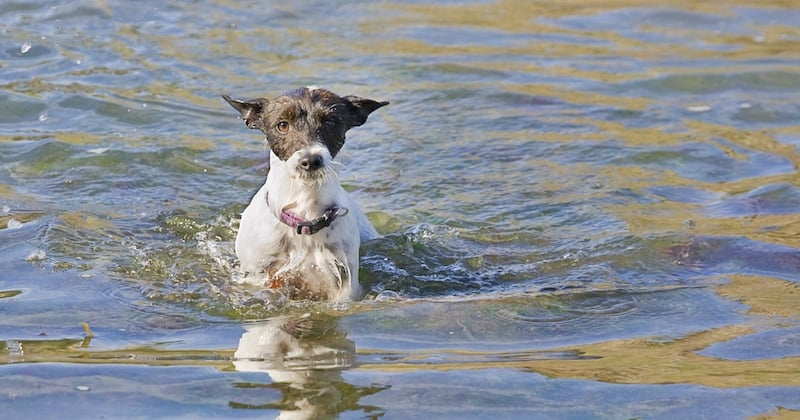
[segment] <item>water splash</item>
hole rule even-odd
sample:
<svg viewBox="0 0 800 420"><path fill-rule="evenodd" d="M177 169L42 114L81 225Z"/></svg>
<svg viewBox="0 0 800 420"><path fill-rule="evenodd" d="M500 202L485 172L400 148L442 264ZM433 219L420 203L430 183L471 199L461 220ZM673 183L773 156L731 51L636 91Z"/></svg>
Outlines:
<svg viewBox="0 0 800 420"><path fill-rule="evenodd" d="M46 252L44 250L38 249L29 254L26 258L27 261L32 262L38 261L42 261L44 260L46 256Z"/></svg>

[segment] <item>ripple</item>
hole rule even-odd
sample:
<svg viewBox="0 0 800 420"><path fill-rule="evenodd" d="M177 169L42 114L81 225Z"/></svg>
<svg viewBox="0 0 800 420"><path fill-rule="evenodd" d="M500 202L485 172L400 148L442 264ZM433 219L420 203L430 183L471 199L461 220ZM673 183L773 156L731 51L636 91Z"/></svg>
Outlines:
<svg viewBox="0 0 800 420"><path fill-rule="evenodd" d="M727 196L706 207L711 217L736 217L764 215L796 214L800 206L800 188L789 184L775 184L762 186L750 191L739 194Z"/></svg>
<svg viewBox="0 0 800 420"><path fill-rule="evenodd" d="M370 364L387 366L398 365L408 366L419 365L433 365L443 367L450 365L468 365L492 367L497 364L512 363L521 363L535 361L558 360L587 360L596 359L596 357L582 355L577 351L553 351L499 352L473 352L469 353L441 350L433 352L421 351L405 353L401 352L371 352L367 354L358 354L358 364Z"/></svg>
<svg viewBox="0 0 800 420"><path fill-rule="evenodd" d="M224 90L267 94L302 83L329 85L342 92L390 99L393 105L350 134L341 158L348 166L347 188L364 188L362 204L380 219L383 237L362 245L362 278L370 303L389 304L434 299L494 299L509 295L560 295L527 305L499 308L492 316L519 327L582 325L593 318L605 321L640 315L642 292L654 287L706 284L726 273L773 270L785 278L797 278L798 259L792 219L800 202L792 183L797 157L776 138L789 138L797 112L792 96L800 86L790 51L797 38L792 7L754 7L723 14L704 8L638 7L579 9L523 4L398 4L334 10L324 17L289 4L284 10L252 9L216 2L150 7L111 1L102 7L65 3L51 8L22 2L0 4L0 13L14 31L0 53L5 60L0 97L0 188L36 211L35 223L16 211L0 217L2 238L11 243L32 245L20 255L38 256L35 266L97 281L110 306L138 299L149 305L241 318L266 316L291 306L281 294L238 285L233 244L238 214L263 178L266 156L261 137L245 130L218 97ZM726 219L714 232L692 238L710 219ZM342 47L325 52L321 38ZM686 112L689 106L707 106L708 112ZM631 298L598 293L609 288ZM157 315L148 325L168 324ZM647 210L655 216L641 220L636 217ZM270 21L272 26L259 28L255 21ZM308 18L325 24L303 26Z"/></svg>
<svg viewBox="0 0 800 420"><path fill-rule="evenodd" d="M12 47L5 50L5 54L7 58L18 59L34 59L56 55L54 50L47 46L38 44L33 44L29 41L25 41L18 47Z"/></svg>
<svg viewBox="0 0 800 420"><path fill-rule="evenodd" d="M594 292L596 293L579 293L569 298L558 297L550 299L544 298L541 302L537 300L534 305L527 306L523 309L518 310L506 309L499 309L495 314L498 318L508 321L522 323L539 323L558 324L572 322L585 317L595 318L620 316L630 314L637 310L637 298L633 295L621 295L617 292L605 293Z"/></svg>
<svg viewBox="0 0 800 420"><path fill-rule="evenodd" d="M29 125L34 121L38 121L38 116L45 112L47 107L44 103L24 96L16 95L9 95L4 93L0 93L0 101L4 102L3 112L0 112L0 123L4 124L25 123Z"/></svg>

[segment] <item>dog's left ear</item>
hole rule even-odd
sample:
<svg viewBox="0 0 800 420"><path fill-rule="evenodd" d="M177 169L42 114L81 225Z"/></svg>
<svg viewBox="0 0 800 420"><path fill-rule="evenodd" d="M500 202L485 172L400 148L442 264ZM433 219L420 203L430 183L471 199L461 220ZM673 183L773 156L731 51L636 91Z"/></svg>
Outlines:
<svg viewBox="0 0 800 420"><path fill-rule="evenodd" d="M268 100L261 98L248 101L236 100L226 95L222 95L225 100L234 108L239 111L243 120L247 126L252 129L263 129L260 116L264 107L268 102Z"/></svg>
<svg viewBox="0 0 800 420"><path fill-rule="evenodd" d="M346 96L342 98L348 105L351 118L351 127L363 125L367 120L368 115L379 108L389 104L388 100L381 102L355 96Z"/></svg>

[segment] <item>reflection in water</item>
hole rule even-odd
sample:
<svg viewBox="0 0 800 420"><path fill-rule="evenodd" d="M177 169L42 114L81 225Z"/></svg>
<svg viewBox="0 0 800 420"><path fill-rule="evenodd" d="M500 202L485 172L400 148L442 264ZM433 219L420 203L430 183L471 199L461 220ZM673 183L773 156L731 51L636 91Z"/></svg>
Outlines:
<svg viewBox="0 0 800 420"><path fill-rule="evenodd" d="M282 397L281 401L260 404L231 401L229 405L233 408L248 409L276 409L281 410L280 419L310 419L330 417L348 410L360 410L378 416L380 408L359 406L358 402L361 397L379 392L387 388L378 386L360 387L346 383L342 377L342 371L352 366L355 358L355 343L346 338L346 333L338 326L338 318L324 315L306 313L299 316L278 316L266 321L247 325L234 355L234 366L240 372L266 372L273 384L237 383L238 388L267 388L280 390Z"/></svg>

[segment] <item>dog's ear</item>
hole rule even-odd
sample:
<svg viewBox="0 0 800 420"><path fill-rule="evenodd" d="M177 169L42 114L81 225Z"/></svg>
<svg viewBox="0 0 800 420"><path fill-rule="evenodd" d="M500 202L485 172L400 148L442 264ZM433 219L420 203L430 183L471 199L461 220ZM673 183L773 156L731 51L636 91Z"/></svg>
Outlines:
<svg viewBox="0 0 800 420"><path fill-rule="evenodd" d="M367 120L368 115L379 108L389 104L388 100L381 102L350 95L352 96L346 96L342 98L348 105L348 111L350 112L351 122L351 127L359 126L365 123Z"/></svg>
<svg viewBox="0 0 800 420"><path fill-rule="evenodd" d="M264 107L269 101L266 99L261 98L247 101L237 100L225 95L221 96L235 109L240 112L241 116L247 127L254 129L263 129L260 117Z"/></svg>

